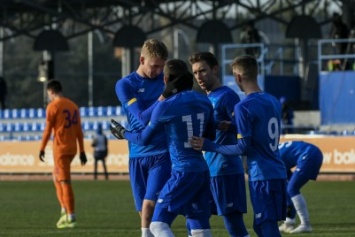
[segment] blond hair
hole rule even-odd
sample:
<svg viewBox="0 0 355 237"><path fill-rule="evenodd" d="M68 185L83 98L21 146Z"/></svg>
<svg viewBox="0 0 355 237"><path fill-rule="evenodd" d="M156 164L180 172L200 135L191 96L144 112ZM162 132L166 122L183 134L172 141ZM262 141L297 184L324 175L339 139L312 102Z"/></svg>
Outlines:
<svg viewBox="0 0 355 237"><path fill-rule="evenodd" d="M255 57L248 55L242 55L244 56L237 57L234 59L230 65L231 69L238 68L238 70L241 74L242 76L247 78L250 79L256 79L258 75L258 66L257 61L255 58Z"/></svg>
<svg viewBox="0 0 355 237"><path fill-rule="evenodd" d="M155 39L149 39L145 41L142 47L141 54L143 56L153 58L158 58L163 60L167 60L168 56L168 51L166 46L162 41Z"/></svg>

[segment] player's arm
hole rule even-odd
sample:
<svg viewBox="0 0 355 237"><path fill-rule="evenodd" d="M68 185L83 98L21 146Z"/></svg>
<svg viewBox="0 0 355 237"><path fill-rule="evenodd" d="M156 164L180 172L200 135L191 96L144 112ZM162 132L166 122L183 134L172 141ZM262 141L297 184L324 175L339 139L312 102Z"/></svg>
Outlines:
<svg viewBox="0 0 355 237"><path fill-rule="evenodd" d="M229 145L222 145L212 142L211 140L200 137L193 136L191 140L190 139L190 143L195 150L202 150L206 151L217 152L226 155L245 155L249 146L251 145L251 137L241 138L237 140L237 144Z"/></svg>
<svg viewBox="0 0 355 237"><path fill-rule="evenodd" d="M132 90L132 86L130 85L128 81L124 81L121 83L117 83L116 86L116 93L118 97L122 104L124 104L127 109L135 118L138 121L144 126L146 126L150 119L153 110L156 106L158 103L158 101L156 102L148 108L145 108L145 107L135 96Z"/></svg>
<svg viewBox="0 0 355 237"><path fill-rule="evenodd" d="M80 153L85 152L84 147L84 141L83 143L84 138L81 126L81 122L79 117L79 122L77 128L77 140L79 145L79 149Z"/></svg>
<svg viewBox="0 0 355 237"><path fill-rule="evenodd" d="M77 139L79 146L80 155L79 156L81 163L81 165L85 165L87 161L87 159L84 148L84 138L81 126L81 121L80 114L77 109L75 112L76 112L78 117L77 116L78 122L78 126L76 126L77 130Z"/></svg>
<svg viewBox="0 0 355 237"><path fill-rule="evenodd" d="M129 141L133 143L135 143L139 145L147 145L151 139L155 132L161 129L164 129L164 126L162 122L160 122L161 118L163 114L164 108L163 104L162 103L154 109L151 118L151 120L142 132L138 133L134 133L127 131L124 134L124 138Z"/></svg>
<svg viewBox="0 0 355 237"><path fill-rule="evenodd" d="M40 148L40 151L44 151L47 144L50 138L53 127L55 113L54 115L54 109L53 107L49 105L47 108L46 117L46 122L44 131L42 136L42 140Z"/></svg>
<svg viewBox="0 0 355 237"><path fill-rule="evenodd" d="M236 124L238 124L242 131L246 131L244 136L239 132L238 137L237 144L229 145L222 145L214 143L210 140L196 137L193 137L190 143L196 150L200 150L216 152L226 155L245 155L247 151L248 147L251 147L252 136L248 134L252 131L252 127L247 111L243 111L245 114L241 113L237 106L235 106L234 112L240 115L236 119Z"/></svg>
<svg viewBox="0 0 355 237"><path fill-rule="evenodd" d="M237 95L226 96L231 94L226 94L222 99L220 102L222 104L218 107L221 108L223 110L222 113L228 115L228 120L222 121L218 124L218 129L225 132L227 131L237 134L237 130L235 122L235 115L234 108L237 103L241 101Z"/></svg>

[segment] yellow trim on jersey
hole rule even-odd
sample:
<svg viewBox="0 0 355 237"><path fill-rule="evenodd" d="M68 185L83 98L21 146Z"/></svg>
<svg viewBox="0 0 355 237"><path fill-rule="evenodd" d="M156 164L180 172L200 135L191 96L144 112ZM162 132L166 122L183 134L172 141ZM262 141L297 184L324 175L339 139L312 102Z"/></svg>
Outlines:
<svg viewBox="0 0 355 237"><path fill-rule="evenodd" d="M240 139L244 137L240 134L237 134L237 138Z"/></svg>
<svg viewBox="0 0 355 237"><path fill-rule="evenodd" d="M138 100L135 98L131 98L133 99L129 100L127 104L128 104L128 106L132 104Z"/></svg>

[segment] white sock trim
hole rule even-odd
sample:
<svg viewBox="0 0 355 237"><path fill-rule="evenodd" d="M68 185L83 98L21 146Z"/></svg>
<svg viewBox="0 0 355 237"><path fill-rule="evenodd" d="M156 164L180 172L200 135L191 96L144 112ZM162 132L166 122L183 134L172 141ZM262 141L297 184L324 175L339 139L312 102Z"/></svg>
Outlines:
<svg viewBox="0 0 355 237"><path fill-rule="evenodd" d="M194 237L212 237L212 234L210 229L194 229L192 230L191 231L191 236Z"/></svg>
<svg viewBox="0 0 355 237"><path fill-rule="evenodd" d="M174 235L168 224L167 224L163 222L151 222L150 226L150 230L151 232L154 236L165 237L174 237Z"/></svg>

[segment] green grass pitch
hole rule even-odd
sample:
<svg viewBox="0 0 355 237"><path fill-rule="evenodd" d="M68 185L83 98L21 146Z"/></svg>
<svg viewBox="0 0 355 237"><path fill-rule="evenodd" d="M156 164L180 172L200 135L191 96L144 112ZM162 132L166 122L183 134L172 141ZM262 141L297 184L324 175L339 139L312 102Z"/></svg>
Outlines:
<svg viewBox="0 0 355 237"><path fill-rule="evenodd" d="M78 225L77 229L56 229L55 225L59 217L60 209L56 199L54 187L51 181L0 181L0 237L6 237L10 236L23 237L45 236L50 237L58 236L73 237L95 236L116 237L140 237L140 222L139 217L134 208L130 188L129 181L84 181L74 180L73 184L76 197L76 210ZM299 236L320 237L355 237L355 183L350 181L339 182L319 181L317 182L310 182L301 190L308 204L313 232L308 234L302 234ZM212 232L214 237L227 237L221 218L213 216L211 220ZM172 229L177 237L187 237L183 217L178 217L173 224ZM252 229L252 208L248 202L248 213L245 217L245 221L251 236L256 236ZM282 236L296 236L286 234Z"/></svg>

